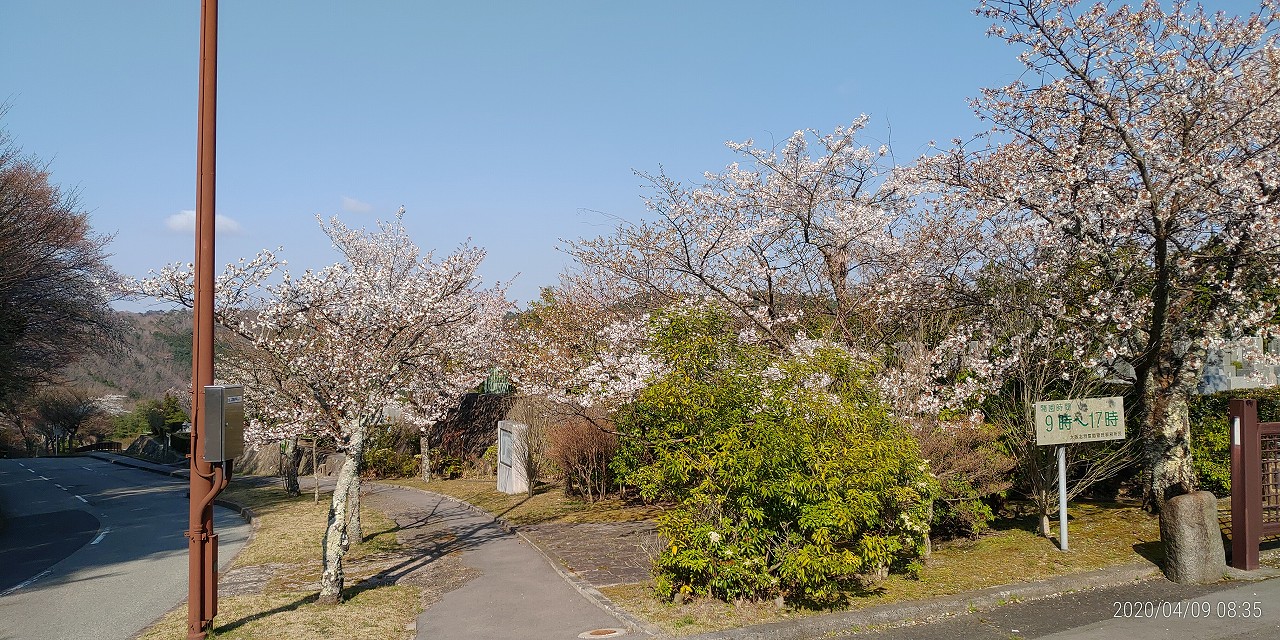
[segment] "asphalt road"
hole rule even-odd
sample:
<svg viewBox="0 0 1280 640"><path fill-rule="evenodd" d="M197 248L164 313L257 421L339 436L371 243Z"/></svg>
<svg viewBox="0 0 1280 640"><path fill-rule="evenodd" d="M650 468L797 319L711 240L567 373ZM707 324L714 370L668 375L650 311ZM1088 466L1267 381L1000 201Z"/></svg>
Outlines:
<svg viewBox="0 0 1280 640"><path fill-rule="evenodd" d="M0 512L4 512L4 528L0 530L0 640L52 640L129 638L185 599L187 588L187 542L183 533L187 523L186 484L178 480L85 457L0 460ZM225 567L244 544L250 528L234 511L215 507L215 529L220 535L219 559Z"/></svg>
<svg viewBox="0 0 1280 640"><path fill-rule="evenodd" d="M1072 593L1030 602L1009 604L992 610L947 618L929 623L870 632L849 636L861 640L1008 640L1016 638L1054 640L1273 640L1280 637L1280 578L1253 582L1228 582L1211 585L1180 585L1158 578L1139 583Z"/></svg>

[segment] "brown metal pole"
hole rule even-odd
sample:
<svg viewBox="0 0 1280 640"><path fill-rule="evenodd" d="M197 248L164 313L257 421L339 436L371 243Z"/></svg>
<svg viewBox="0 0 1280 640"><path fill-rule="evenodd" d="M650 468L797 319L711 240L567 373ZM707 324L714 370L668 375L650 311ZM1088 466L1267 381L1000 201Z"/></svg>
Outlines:
<svg viewBox="0 0 1280 640"><path fill-rule="evenodd" d="M188 640L204 640L215 611L216 567L210 567L209 559L216 558L216 539L213 534L211 495L217 490L212 465L203 459L204 432L204 387L213 383L213 293L215 194L215 167L217 19L217 0L201 0L197 161L198 165L194 275L194 309L191 438L190 442L189 545Z"/></svg>
<svg viewBox="0 0 1280 640"><path fill-rule="evenodd" d="M1248 526L1250 511L1246 496L1248 481L1243 440L1249 432L1249 425L1257 420L1257 408L1252 400L1232 399L1229 405L1228 424L1231 458L1231 566L1238 569L1251 570L1257 568L1256 554L1250 567L1250 544Z"/></svg>

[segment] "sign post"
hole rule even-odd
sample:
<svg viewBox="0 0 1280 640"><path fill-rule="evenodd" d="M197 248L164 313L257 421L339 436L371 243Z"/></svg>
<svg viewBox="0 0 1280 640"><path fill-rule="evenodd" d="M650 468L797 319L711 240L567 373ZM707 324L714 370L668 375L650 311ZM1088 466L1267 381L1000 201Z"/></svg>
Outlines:
<svg viewBox="0 0 1280 640"><path fill-rule="evenodd" d="M1105 397L1036 402L1034 408L1036 442L1038 446L1057 445L1060 533L1060 549L1068 551L1066 467L1066 444L1119 439L1125 439L1123 397Z"/></svg>
<svg viewBox="0 0 1280 640"><path fill-rule="evenodd" d="M1066 475L1066 445L1057 445L1058 486L1059 494L1060 548L1063 552L1069 550L1068 537L1068 525Z"/></svg>

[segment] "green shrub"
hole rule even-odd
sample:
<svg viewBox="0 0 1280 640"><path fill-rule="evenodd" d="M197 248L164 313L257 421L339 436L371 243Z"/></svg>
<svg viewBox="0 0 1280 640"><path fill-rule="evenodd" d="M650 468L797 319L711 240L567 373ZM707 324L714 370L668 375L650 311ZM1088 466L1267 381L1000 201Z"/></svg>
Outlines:
<svg viewBox="0 0 1280 640"><path fill-rule="evenodd" d="M401 452L394 449L383 447L367 448L363 451L362 470L365 475L382 478L395 477L413 477L417 475L420 469L419 456L413 453Z"/></svg>
<svg viewBox="0 0 1280 640"><path fill-rule="evenodd" d="M962 537L975 538L989 530L995 515L989 504L983 499L976 497L955 501L935 500L930 529L936 538L941 539Z"/></svg>
<svg viewBox="0 0 1280 640"><path fill-rule="evenodd" d="M368 433L361 462L361 473L374 477L414 477L420 473L418 430L412 426L396 422L371 427Z"/></svg>
<svg viewBox="0 0 1280 640"><path fill-rule="evenodd" d="M1192 462L1201 489L1210 491L1219 497L1229 497L1231 489L1229 424L1228 419L1229 403L1232 398L1258 400L1259 420L1265 422L1280 421L1280 387L1233 390L1193 398L1190 408Z"/></svg>
<svg viewBox="0 0 1280 640"><path fill-rule="evenodd" d="M975 538L988 530L995 515L987 501L1001 497L1011 485L1011 472L1016 463L999 442L1000 432L989 424L972 424L962 420L947 422L917 418L911 430L923 457L928 460L937 485L930 524L930 534L934 540L964 537Z"/></svg>
<svg viewBox="0 0 1280 640"><path fill-rule="evenodd" d="M654 354L666 362L670 372L647 388L620 417L620 451L613 464L622 482L635 487L644 498L675 503L659 520L659 532L671 542L656 559L657 591L664 597L685 590L727 599L783 597L789 601L821 605L837 604L851 591L883 577L891 567L906 567L920 554L928 531L927 508L933 489L913 438L891 419L860 368L847 353L826 346L779 357L758 346L740 343L724 315L706 307L663 312L654 318Z"/></svg>
<svg viewBox="0 0 1280 640"><path fill-rule="evenodd" d="M456 456L437 449L432 449L428 458L431 465L431 473L433 477L444 479L454 479L462 477L466 467L465 462L460 458Z"/></svg>
<svg viewBox="0 0 1280 640"><path fill-rule="evenodd" d="M479 468L480 474L486 477L496 476L498 467L498 446L496 443L489 446L481 456Z"/></svg>

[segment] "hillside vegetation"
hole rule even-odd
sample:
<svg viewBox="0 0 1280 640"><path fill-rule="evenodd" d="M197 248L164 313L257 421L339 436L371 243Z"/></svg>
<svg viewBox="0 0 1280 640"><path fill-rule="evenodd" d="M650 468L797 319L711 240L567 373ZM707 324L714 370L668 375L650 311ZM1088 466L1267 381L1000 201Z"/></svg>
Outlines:
<svg viewBox="0 0 1280 640"><path fill-rule="evenodd" d="M63 375L68 383L84 390L92 396L116 394L126 396L125 405L128 409L141 399L164 397L166 390L176 388L185 392L191 377L191 349L192 323L190 311L114 312L121 327L122 343L116 348L89 354L66 369Z"/></svg>

